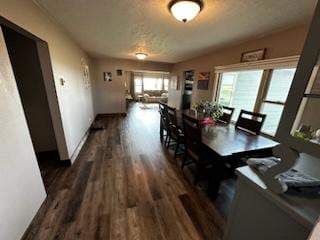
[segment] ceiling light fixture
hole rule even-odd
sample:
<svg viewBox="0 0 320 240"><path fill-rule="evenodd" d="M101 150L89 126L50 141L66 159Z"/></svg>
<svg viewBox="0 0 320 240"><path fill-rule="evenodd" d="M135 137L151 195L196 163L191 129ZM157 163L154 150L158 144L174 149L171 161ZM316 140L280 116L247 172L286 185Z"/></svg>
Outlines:
<svg viewBox="0 0 320 240"><path fill-rule="evenodd" d="M140 53L136 53L136 55L137 59L142 60L147 59L145 58L149 55L148 54L139 52Z"/></svg>
<svg viewBox="0 0 320 240"><path fill-rule="evenodd" d="M171 2L170 0L168 7L173 16L178 20L184 22L190 21L198 15L202 9L204 4L202 0L172 0Z"/></svg>

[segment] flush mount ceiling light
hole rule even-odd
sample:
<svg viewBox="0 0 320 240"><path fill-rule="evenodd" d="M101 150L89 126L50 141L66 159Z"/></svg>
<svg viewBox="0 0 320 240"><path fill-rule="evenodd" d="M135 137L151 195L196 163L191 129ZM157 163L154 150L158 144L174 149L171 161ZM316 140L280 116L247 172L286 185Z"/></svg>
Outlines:
<svg viewBox="0 0 320 240"><path fill-rule="evenodd" d="M139 52L140 53L136 53L136 55L137 59L142 60L147 59L145 58L149 55L148 54Z"/></svg>
<svg viewBox="0 0 320 240"><path fill-rule="evenodd" d="M170 11L175 18L180 21L185 22L189 21L196 17L202 9L204 4L203 5L203 0L172 0L171 2L170 0L168 7Z"/></svg>

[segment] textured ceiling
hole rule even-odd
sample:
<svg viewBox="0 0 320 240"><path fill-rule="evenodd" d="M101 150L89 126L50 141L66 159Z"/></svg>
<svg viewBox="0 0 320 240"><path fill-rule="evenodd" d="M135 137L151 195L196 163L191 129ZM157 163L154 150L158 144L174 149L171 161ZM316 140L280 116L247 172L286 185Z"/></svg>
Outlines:
<svg viewBox="0 0 320 240"><path fill-rule="evenodd" d="M313 0L205 0L205 6L202 12L193 20L187 23L177 22L169 12L167 8L167 0L33 0L39 5L68 31L73 38L92 56L99 57L134 58L134 53L138 51L146 51L150 54L148 60L166 62L177 62L203 54L210 50L249 39L301 23L310 19L317 1Z"/></svg>

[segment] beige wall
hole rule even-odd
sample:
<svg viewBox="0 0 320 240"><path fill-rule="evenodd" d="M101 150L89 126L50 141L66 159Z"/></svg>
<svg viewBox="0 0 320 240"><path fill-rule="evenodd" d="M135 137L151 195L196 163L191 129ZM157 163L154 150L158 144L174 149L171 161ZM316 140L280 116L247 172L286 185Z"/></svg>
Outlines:
<svg viewBox="0 0 320 240"><path fill-rule="evenodd" d="M0 0L0 15L42 39L48 42L51 57L56 90L57 92L64 132L67 152L63 152L63 159L71 158L76 148L88 129L94 117L91 89L84 86L83 75L82 62L89 63L88 56L73 40L69 38L65 31L55 22L41 9L31 1L21 0ZM62 76L66 81L65 87L60 85L59 80Z"/></svg>
<svg viewBox="0 0 320 240"><path fill-rule="evenodd" d="M152 71L158 71L171 72L172 64L143 61L126 60L109 58L104 59L96 59L92 62L94 67L92 72L93 82L93 95L94 101L95 113L122 113L126 112L125 101L125 91L126 93L125 81L129 82L130 76L129 71L139 70ZM103 72L112 72L112 82L104 81L103 76ZM126 72L123 76L117 76L116 69L121 69Z"/></svg>
<svg viewBox="0 0 320 240"><path fill-rule="evenodd" d="M214 67L238 63L240 62L241 53L261 48L267 48L266 59L269 59L288 56L299 55L301 52L308 29L308 24L304 24L284 31L275 33L253 40L234 46L214 51L203 56L181 62L174 65L172 74L178 75L179 79L183 80L183 71L188 70L195 70L195 80L197 80L198 72L204 71L206 72L210 70L211 74L209 86L209 90L196 90L197 81L195 81L192 99L192 104L203 99L211 99L213 94L214 78L214 73L213 71ZM169 104L178 108L180 107L181 101L181 90L177 91L171 90L169 92Z"/></svg>
<svg viewBox="0 0 320 240"><path fill-rule="evenodd" d="M14 240L19 239L31 221L45 198L45 192L36 158L26 123L11 66L1 31L0 38L0 152L0 192L6 194L0 194L0 239ZM60 108L64 134L59 135L66 146L61 156L64 160L70 158L87 131L94 117L91 88L85 85L83 79L83 64L90 63L87 55L51 18L30 0L0 0L0 15L42 39L48 42L56 91ZM59 80L62 76L66 81L65 86L61 86Z"/></svg>
<svg viewBox="0 0 320 240"><path fill-rule="evenodd" d="M0 27L0 110L1 114L0 121L0 211L0 239L13 240L20 239L22 235L39 208L46 196L40 173L30 137L18 91L5 44L2 32Z"/></svg>

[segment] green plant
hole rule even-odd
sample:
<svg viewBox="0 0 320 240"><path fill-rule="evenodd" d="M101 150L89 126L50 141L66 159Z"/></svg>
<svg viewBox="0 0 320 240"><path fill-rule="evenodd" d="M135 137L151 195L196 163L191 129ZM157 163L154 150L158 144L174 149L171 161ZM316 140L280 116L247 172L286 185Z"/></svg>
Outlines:
<svg viewBox="0 0 320 240"><path fill-rule="evenodd" d="M211 118L214 120L216 120L220 118L223 114L223 107L219 104L215 102L202 100L194 105L194 107L199 115L205 118Z"/></svg>

